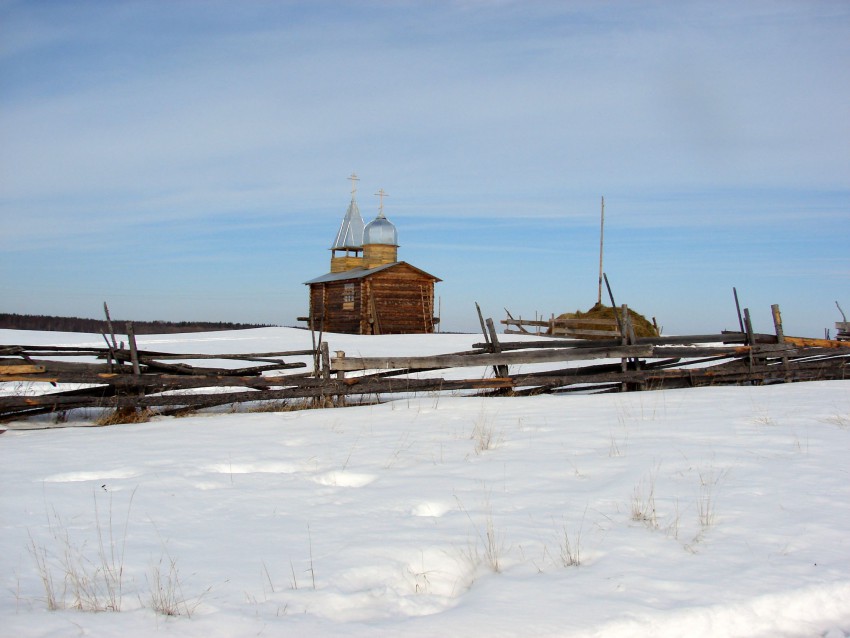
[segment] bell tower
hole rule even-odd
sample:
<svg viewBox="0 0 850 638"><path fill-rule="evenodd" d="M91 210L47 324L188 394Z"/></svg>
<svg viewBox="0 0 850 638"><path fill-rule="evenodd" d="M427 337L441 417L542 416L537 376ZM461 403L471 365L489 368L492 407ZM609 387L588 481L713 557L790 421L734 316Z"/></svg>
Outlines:
<svg viewBox="0 0 850 638"><path fill-rule="evenodd" d="M357 182L359 178L353 173L348 179L352 182L351 193L351 200L344 218L331 249L332 254L331 261L331 273L340 272L362 267L364 259L361 255L363 251L364 223L356 201Z"/></svg>

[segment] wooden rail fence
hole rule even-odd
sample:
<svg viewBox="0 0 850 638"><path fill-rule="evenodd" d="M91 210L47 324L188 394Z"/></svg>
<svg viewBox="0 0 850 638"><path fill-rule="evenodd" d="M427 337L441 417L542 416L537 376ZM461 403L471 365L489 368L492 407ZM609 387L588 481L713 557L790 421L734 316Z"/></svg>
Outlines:
<svg viewBox="0 0 850 638"><path fill-rule="evenodd" d="M340 351L331 358L327 342L320 340L316 348L294 351L240 354L185 354L139 350L128 326L128 348L107 342L107 348L0 345L0 383L41 383L47 391L37 394L12 392L0 397L0 421L10 421L36 415L80 408L152 408L163 414L234 403L262 401L298 401L322 405L345 402L345 397L425 392L472 391L520 395L567 392L612 392L727 384L757 384L850 378L850 342L784 336L778 307L774 306L775 335L754 333L746 309L741 331L701 335L637 338L624 320L617 338L602 340L549 338L500 343L491 320L482 321L484 341L463 352L427 356L351 357ZM211 360L230 361L228 368L186 363ZM467 378L456 379L458 369L483 368ZM292 361L293 356L312 361L312 370L296 372L309 366L302 361ZM434 372L454 370L447 378ZM529 364L545 368L527 372Z"/></svg>

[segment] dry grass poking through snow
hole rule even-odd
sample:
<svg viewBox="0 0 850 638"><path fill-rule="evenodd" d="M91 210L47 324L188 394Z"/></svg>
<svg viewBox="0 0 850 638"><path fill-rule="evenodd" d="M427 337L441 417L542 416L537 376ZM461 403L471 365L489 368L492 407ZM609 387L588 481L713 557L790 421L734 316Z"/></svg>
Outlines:
<svg viewBox="0 0 850 638"><path fill-rule="evenodd" d="M189 601L184 594L176 558L175 560L166 550L160 558L157 564L153 565L148 576L148 584L150 589L149 604L150 608L160 614L168 616L179 616L183 615L190 617L200 602L201 597L197 597Z"/></svg>
<svg viewBox="0 0 850 638"><path fill-rule="evenodd" d="M845 415L838 413L833 416L828 417L823 421L837 426L842 429L850 429L850 415Z"/></svg>
<svg viewBox="0 0 850 638"><path fill-rule="evenodd" d="M582 561L581 554L582 540L582 536L587 510L586 508L580 525L571 539L567 524L563 524L563 535L560 544L560 554L561 564L565 567L580 566Z"/></svg>
<svg viewBox="0 0 850 638"><path fill-rule="evenodd" d="M29 549L44 589L46 606L50 610L72 609L90 612L121 611L125 590L125 556L130 513L135 491L130 496L123 528L118 529L113 521L112 494L109 495L109 509L102 519L98 504L98 494L94 494L94 533L97 539L92 548L87 539L72 537L69 524L55 512L49 517L49 531L53 543L40 543L29 533ZM171 616L190 616L200 602L202 595L188 600L184 595L176 560L165 550L157 563L151 567L147 580L150 590L148 601L150 608L160 614Z"/></svg>
<svg viewBox="0 0 850 638"><path fill-rule="evenodd" d="M503 537L496 530L489 498L485 502L483 507L484 517L483 529L475 523L472 517L457 497L456 498L460 509L466 515L473 527L478 543L470 543L464 555L473 572L482 564L486 564L493 572L498 573L502 572L501 560L505 550Z"/></svg>
<svg viewBox="0 0 850 638"><path fill-rule="evenodd" d="M475 422L471 436L475 443L475 450L476 454L493 449L500 443L501 436L493 424L493 418L482 409L481 413Z"/></svg>
<svg viewBox="0 0 850 638"><path fill-rule="evenodd" d="M111 494L106 522L102 523L96 495L94 500L96 543L93 556L88 550L86 542L78 542L71 538L68 525L55 512L49 519L49 530L55 545L52 551L45 545L38 543L30 533L30 552L36 563L37 570L45 591L47 607L52 610L71 608L83 611L120 611L122 602L124 578L124 563L127 529L135 489L131 495L122 535L117 538L113 518Z"/></svg>
<svg viewBox="0 0 850 638"><path fill-rule="evenodd" d="M134 408L117 408L105 412L95 419L94 424L98 426L104 426L139 423L145 423L155 416L157 416L157 412L149 408L140 409Z"/></svg>
<svg viewBox="0 0 850 638"><path fill-rule="evenodd" d="M655 495L656 477L658 469L656 468L645 477L635 486L631 503L631 519L637 522L642 522L652 529L658 529L658 523L655 499Z"/></svg>
<svg viewBox="0 0 850 638"><path fill-rule="evenodd" d="M727 474L726 470L717 473L713 470L709 470L704 472L699 472L700 484L700 490L698 502L698 517L701 528L705 529L714 525L716 520L716 511L717 485Z"/></svg>

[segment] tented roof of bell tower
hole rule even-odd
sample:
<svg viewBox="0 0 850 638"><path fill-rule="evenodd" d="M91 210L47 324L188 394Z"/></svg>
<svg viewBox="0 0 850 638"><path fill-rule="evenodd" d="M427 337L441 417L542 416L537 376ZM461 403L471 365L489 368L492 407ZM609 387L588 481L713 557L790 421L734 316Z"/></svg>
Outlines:
<svg viewBox="0 0 850 638"><path fill-rule="evenodd" d="M363 244L363 240L364 222L360 213L356 200L356 192L357 188L356 184L359 179L355 172L348 178L352 182L351 195L351 201L331 249L332 251L341 250L353 250L357 251L362 250Z"/></svg>
<svg viewBox="0 0 850 638"><path fill-rule="evenodd" d="M363 244L364 222L353 194L352 198L335 240L332 246L332 250L343 249L362 249Z"/></svg>

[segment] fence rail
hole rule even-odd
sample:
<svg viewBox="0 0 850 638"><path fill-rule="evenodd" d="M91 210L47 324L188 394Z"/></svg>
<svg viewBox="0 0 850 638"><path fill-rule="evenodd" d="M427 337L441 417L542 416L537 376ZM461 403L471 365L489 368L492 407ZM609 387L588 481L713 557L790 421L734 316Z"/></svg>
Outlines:
<svg viewBox="0 0 850 638"><path fill-rule="evenodd" d="M589 338L616 337L620 335L617 321L613 319L601 318L557 318L553 315L547 320L538 319L532 320L520 318L514 319L508 312L508 317L499 323L506 325L505 334L512 334L535 335L539 336L543 334L555 337Z"/></svg>

